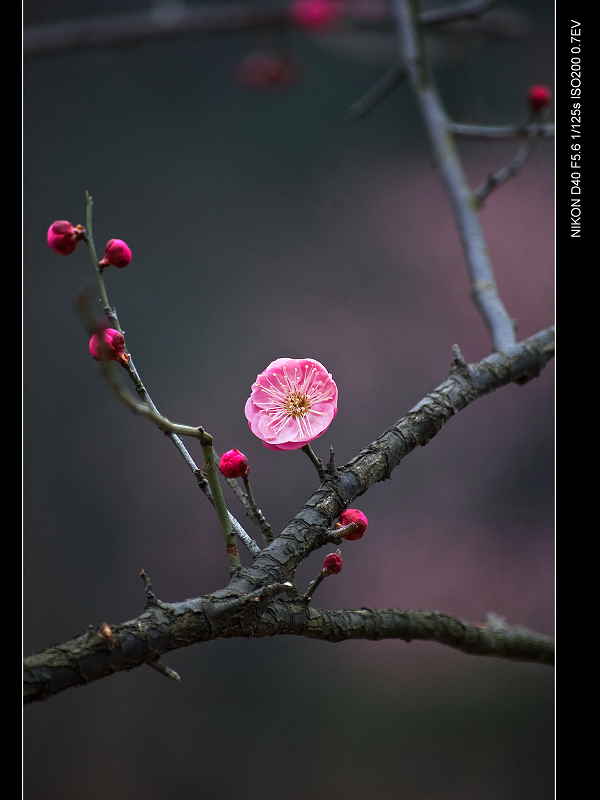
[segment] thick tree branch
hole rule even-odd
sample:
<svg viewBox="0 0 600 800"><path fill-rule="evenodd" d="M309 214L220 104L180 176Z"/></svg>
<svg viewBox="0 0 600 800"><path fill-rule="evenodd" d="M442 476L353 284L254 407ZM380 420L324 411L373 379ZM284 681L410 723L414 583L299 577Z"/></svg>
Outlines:
<svg viewBox="0 0 600 800"><path fill-rule="evenodd" d="M438 611L430 611L389 609L377 610L361 608L329 611L317 611L310 617L300 635L332 642L339 642L355 639L379 640L390 639L433 641L455 648L467 654L493 656L550 665L554 664L554 641L552 637L538 634L520 626L508 626L493 615L484 623L469 623Z"/></svg>
<svg viewBox="0 0 600 800"><path fill-rule="evenodd" d="M272 595L291 587L291 583L268 587L241 597L218 593L173 605L155 601L136 619L111 627L104 623L71 640L24 659L24 703L44 700L68 688L86 684L124 670L129 670L147 664L176 681L180 677L161 662L159 657L173 650L219 638L243 637L252 638L280 635L295 635L332 642L360 639L375 640L390 639L434 641L469 654L493 656L549 665L554 665L554 643L551 637L541 635L518 626L508 626L492 614L486 623L469 623L440 612L391 609L375 610L366 608L329 611L314 609L303 600L271 600Z"/></svg>
<svg viewBox="0 0 600 800"><path fill-rule="evenodd" d="M295 569L311 552L330 541L330 523L344 508L376 482L390 477L392 471L415 447L425 445L455 413L477 399L511 382L524 383L539 374L554 353L554 328L549 328L501 353L495 353L475 364L467 365L457 347L450 377L346 465L325 474L322 485L279 536L259 553L251 567L237 569L228 587L208 596L168 605L156 599L146 578L147 610L136 619L117 626L100 625L75 638L24 659L24 702L44 699L71 686L76 686L147 663L169 675L158 659L161 655L175 649L216 638L239 636L250 637L292 634L334 641L355 638L429 639L468 652L551 664L549 638L497 624L473 625L441 613L390 610L318 611L294 597L292 584L287 582ZM274 595L289 591L290 601L273 600Z"/></svg>

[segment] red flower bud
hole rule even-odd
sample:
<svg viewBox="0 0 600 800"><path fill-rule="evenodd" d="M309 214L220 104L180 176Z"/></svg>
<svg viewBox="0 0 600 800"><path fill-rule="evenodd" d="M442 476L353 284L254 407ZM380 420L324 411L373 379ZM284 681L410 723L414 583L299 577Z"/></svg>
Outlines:
<svg viewBox="0 0 600 800"><path fill-rule="evenodd" d="M290 19L298 28L312 32L328 30L334 27L339 17L339 6L337 0L292 0L288 8L288 12Z"/></svg>
<svg viewBox="0 0 600 800"><path fill-rule="evenodd" d="M249 471L248 458L237 449L232 449L221 456L219 467L222 474L227 478L247 477Z"/></svg>
<svg viewBox="0 0 600 800"><path fill-rule="evenodd" d="M342 569L343 564L342 559L337 553L329 553L325 558L323 564L323 572L325 575L338 574Z"/></svg>
<svg viewBox="0 0 600 800"><path fill-rule="evenodd" d="M75 249L79 240L82 230L81 226L75 227L69 222L65 220L58 220L53 223L48 230L47 237L48 245L56 252L65 255L72 253Z"/></svg>
<svg viewBox="0 0 600 800"><path fill-rule="evenodd" d="M89 345L89 350L94 359L98 361L107 361L114 360L125 364L129 362L130 357L124 353L125 343L123 335L118 331L111 328L107 328L93 335L90 340Z"/></svg>
<svg viewBox="0 0 600 800"><path fill-rule="evenodd" d="M366 531L368 524L368 520L364 513L357 509L347 509L339 515L338 520L334 529L341 528L353 524L357 526L346 533L340 533L340 537L349 540L356 540L362 537Z"/></svg>
<svg viewBox="0 0 600 800"><path fill-rule="evenodd" d="M99 262L99 266L102 268L112 264L118 268L124 268L130 263L132 256L131 250L123 240L113 238L106 245L104 258Z"/></svg>
<svg viewBox="0 0 600 800"><path fill-rule="evenodd" d="M552 96L551 90L544 86L538 85L529 88L527 94L527 101L529 106L534 114L538 114L551 102Z"/></svg>

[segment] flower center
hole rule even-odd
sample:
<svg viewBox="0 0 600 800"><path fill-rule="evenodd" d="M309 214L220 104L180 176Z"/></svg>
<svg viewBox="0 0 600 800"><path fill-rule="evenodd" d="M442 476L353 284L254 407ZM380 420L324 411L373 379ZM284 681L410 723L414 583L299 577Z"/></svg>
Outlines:
<svg viewBox="0 0 600 800"><path fill-rule="evenodd" d="M288 415L295 419L305 416L311 407L311 403L306 394L296 391L291 391L287 396L284 403L284 409Z"/></svg>

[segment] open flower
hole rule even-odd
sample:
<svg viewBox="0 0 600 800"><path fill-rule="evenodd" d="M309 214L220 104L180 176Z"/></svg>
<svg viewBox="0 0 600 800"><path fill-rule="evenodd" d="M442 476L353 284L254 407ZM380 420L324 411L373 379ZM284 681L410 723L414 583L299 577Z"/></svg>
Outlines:
<svg viewBox="0 0 600 800"><path fill-rule="evenodd" d="M292 450L301 448L322 434L329 427L337 412L337 387L331 375L320 362L313 359L299 359L281 358L272 362L265 371L258 375L245 406L245 413L252 431L267 448L275 450Z"/></svg>

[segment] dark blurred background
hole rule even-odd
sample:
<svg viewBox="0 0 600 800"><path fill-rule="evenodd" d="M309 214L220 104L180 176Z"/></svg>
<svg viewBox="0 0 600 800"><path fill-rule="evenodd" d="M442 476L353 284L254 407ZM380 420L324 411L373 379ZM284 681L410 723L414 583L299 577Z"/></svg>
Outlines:
<svg viewBox="0 0 600 800"><path fill-rule="evenodd" d="M302 452L268 452L250 432L242 410L253 380L275 357L315 357L331 371L339 387L339 412L329 431L312 446L324 458L333 444L339 464L347 461L447 377L455 342L470 362L489 354L490 339L471 301L459 240L408 85L403 85L362 121L351 120L347 111L388 69L363 51L342 57L331 41L289 30L284 43L303 66L300 80L285 92L257 94L235 83L236 66L260 41L252 32L187 37L118 47L88 48L24 60L24 651L30 653L83 632L88 624L119 623L142 613L145 598L138 572L144 567L161 599L174 602L219 589L228 578L216 517L175 448L150 424L121 408L101 379L75 308L76 295L94 278L86 247L65 258L48 249L45 232L56 218L85 223L85 190L94 197L94 238L99 252L110 237L124 238L134 253L129 267L105 271L109 300L115 305L137 368L158 408L170 419L210 430L219 453L236 446L249 456L255 498L276 531L291 519L317 486L314 470ZM178 685L145 668L123 673L24 709L24 796L29 800L192 800L359 799L386 800L541 800L553 796L553 672L546 667L470 657L428 642L326 643L279 638L256 641L219 641L174 652L164 660L183 676ZM343 546L344 571L321 586L312 603L325 607L392 607L438 609L475 622L491 612L544 633L553 633L553 364L525 387L509 386L473 404L356 503L370 518L366 537ZM524 338L553 322L553 143L543 140L520 174L490 196L482 215L501 296ZM501 124L526 121L525 91L533 83L553 84L553 3L515 0L512 11L528 21L516 38L494 40L470 58L440 65L436 73L447 109L456 121ZM27 2L24 7L25 26L146 7L146 2ZM513 157L517 143L460 143L460 150L473 187ZM301 589L319 573L323 550L298 570ZM244 521L233 496L230 510Z"/></svg>

